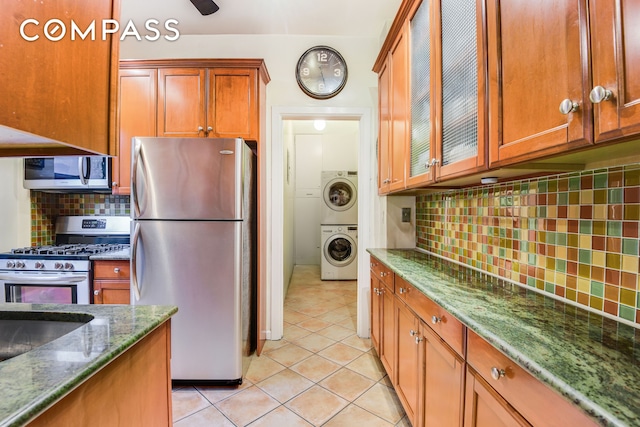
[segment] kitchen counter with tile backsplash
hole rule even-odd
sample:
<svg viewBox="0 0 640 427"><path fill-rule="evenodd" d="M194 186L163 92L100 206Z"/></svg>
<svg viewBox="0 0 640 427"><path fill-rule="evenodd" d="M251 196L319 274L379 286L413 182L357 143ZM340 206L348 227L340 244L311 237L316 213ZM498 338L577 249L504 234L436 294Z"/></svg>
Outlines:
<svg viewBox="0 0 640 427"><path fill-rule="evenodd" d="M9 319L21 314L32 320L35 314L45 320L50 317L49 312L65 313L67 317L78 313L93 316L93 320L59 338L25 353L0 362L0 426L22 426L69 393L116 358L128 350L148 334L169 319L177 311L177 307L168 306L85 305L24 304L0 304L0 320L5 312L10 314Z"/></svg>
<svg viewBox="0 0 640 427"><path fill-rule="evenodd" d="M414 286L541 381L567 398L602 425L621 426L640 426L640 329L548 296L538 291L418 250L386 249L367 250L396 274Z"/></svg>

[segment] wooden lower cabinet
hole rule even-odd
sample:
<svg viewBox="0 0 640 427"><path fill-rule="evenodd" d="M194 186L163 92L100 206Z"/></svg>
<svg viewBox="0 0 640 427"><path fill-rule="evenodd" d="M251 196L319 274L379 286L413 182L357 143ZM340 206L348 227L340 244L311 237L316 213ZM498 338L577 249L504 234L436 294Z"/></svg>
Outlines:
<svg viewBox="0 0 640 427"><path fill-rule="evenodd" d="M395 303L395 313L397 353L397 370L395 379L393 384L397 394L404 408L408 418L413 426L418 426L418 415L420 408L421 380L423 376L420 365L419 337L419 320L415 315L403 302L396 298Z"/></svg>
<svg viewBox="0 0 640 427"><path fill-rule="evenodd" d="M82 427L86 426L107 427L116 426L157 427L170 427L172 423L172 407L170 361L170 320L157 328L128 350L116 358L31 422L28 427Z"/></svg>
<svg viewBox="0 0 640 427"><path fill-rule="evenodd" d="M371 282L371 336L374 347L389 377L393 379L394 373L394 356L395 352L394 331L394 302L393 291L388 288L383 282L375 277L372 271Z"/></svg>
<svg viewBox="0 0 640 427"><path fill-rule="evenodd" d="M93 304L130 304L130 262L127 260L97 260L93 262L94 273L93 288Z"/></svg>

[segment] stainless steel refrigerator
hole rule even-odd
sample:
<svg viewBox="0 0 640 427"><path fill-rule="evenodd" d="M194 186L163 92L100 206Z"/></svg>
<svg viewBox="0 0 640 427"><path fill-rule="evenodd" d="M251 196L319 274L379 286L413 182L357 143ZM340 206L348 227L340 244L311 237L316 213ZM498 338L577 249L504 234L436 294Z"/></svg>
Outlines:
<svg viewBox="0 0 640 427"><path fill-rule="evenodd" d="M255 299L256 233L256 157L251 148L241 139L183 138L139 138L132 140L131 210L132 214L131 261L131 303L135 305L178 305L178 312L172 319L172 378L174 384L237 384L241 382L256 341Z"/></svg>

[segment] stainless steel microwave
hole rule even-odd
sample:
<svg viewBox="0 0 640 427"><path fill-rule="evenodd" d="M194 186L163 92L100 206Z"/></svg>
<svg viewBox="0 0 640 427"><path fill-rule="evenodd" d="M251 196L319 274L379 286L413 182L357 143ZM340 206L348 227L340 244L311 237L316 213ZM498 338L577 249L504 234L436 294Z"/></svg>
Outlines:
<svg viewBox="0 0 640 427"><path fill-rule="evenodd" d="M24 159L24 188L35 190L53 192L92 192L111 193L111 158L104 156L88 156L84 157L63 156L59 157L31 158Z"/></svg>

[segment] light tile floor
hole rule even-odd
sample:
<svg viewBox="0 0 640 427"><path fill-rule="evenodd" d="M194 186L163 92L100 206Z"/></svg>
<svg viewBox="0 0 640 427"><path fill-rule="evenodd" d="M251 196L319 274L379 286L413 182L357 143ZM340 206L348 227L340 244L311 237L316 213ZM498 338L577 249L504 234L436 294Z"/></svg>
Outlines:
<svg viewBox="0 0 640 427"><path fill-rule="evenodd" d="M360 339L356 334L356 281L321 281L319 266L296 266L284 304L284 339L277 341L267 341L262 356L253 358L242 385L235 387L187 387L173 389L173 418L175 427L224 426L281 427L312 426L343 427L364 425L372 427L411 426L381 364L371 348L370 339Z"/></svg>

